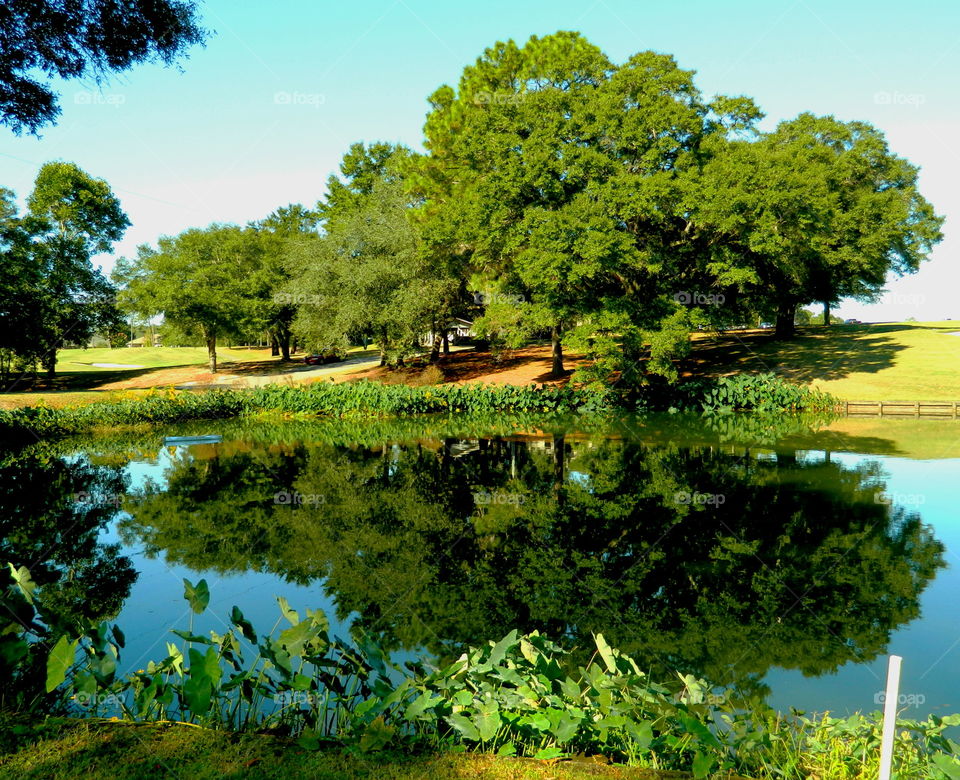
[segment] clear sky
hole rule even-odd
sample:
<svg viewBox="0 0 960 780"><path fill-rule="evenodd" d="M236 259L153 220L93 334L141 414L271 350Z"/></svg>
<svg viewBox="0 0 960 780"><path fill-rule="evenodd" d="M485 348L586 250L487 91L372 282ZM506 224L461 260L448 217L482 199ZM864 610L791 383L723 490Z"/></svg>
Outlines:
<svg viewBox="0 0 960 780"><path fill-rule="evenodd" d="M891 282L885 302L870 307L846 302L838 314L867 321L960 318L957 260L960 240L953 225L960 212L960 7L954 0L799 0L778 3L773 0L658 0L455 0L362 0L355 2L292 0L208 0L199 5L205 26L215 31L204 49L195 49L179 70L142 66L102 87L75 82L63 83L63 116L40 137L17 137L0 128L0 183L25 198L40 164L51 159L69 160L110 183L134 224L115 254L131 255L139 244L215 221L245 223L290 202L316 203L344 151L353 141L389 140L420 148L427 96L441 83L456 83L462 69L495 41L578 29L616 62L646 48L673 54L682 67L697 70L697 84L705 94L747 94L767 113L766 127L804 111L870 121L884 131L893 150L921 166L921 191L947 219L944 240L918 275Z"/></svg>

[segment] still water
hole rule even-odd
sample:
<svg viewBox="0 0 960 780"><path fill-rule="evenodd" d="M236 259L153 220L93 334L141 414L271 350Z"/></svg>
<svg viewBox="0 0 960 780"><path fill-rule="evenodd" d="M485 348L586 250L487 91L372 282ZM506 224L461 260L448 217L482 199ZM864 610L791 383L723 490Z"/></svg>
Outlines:
<svg viewBox="0 0 960 780"><path fill-rule="evenodd" d="M591 632L601 632L656 677L692 672L714 684L716 697L761 698L780 709L839 712L879 709L887 653L905 657L901 691L905 718L960 711L960 521L957 518L958 457L951 447L903 447L904 430L929 440L932 428L899 428L891 439L879 422L867 434L785 417L780 420L711 421L674 415L603 422L469 424L422 419L402 423L197 423L176 430L44 445L0 457L4 559L32 568L34 578L64 614L115 620L128 635L123 664L128 670L165 657L171 628L224 631L231 606L239 605L261 634L276 625L278 612L275 596L284 596L295 609L323 608L337 634L362 625L401 656L451 657L466 645L500 638L513 628L542 631L571 645L588 645ZM206 578L212 594L209 611L193 618L183 598L183 579ZM219 443L164 446L164 435L220 433ZM935 441L950 437L956 423L916 421L915 426L938 426Z"/></svg>

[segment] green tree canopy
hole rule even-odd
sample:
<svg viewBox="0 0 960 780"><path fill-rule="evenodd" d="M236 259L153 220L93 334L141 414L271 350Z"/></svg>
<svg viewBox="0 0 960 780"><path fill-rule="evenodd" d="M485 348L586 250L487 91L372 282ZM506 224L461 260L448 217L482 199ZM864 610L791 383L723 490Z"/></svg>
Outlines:
<svg viewBox="0 0 960 780"><path fill-rule="evenodd" d="M120 305L127 310L148 316L163 315L165 319L187 332L198 332L207 346L211 373L217 371L217 338L247 331L256 321L256 307L262 299L263 290L256 280L262 268L264 247L253 229L227 225L213 225L205 229L190 229L177 236L160 238L157 248L141 246L134 261L119 260L114 272L114 280L121 284Z"/></svg>
<svg viewBox="0 0 960 780"><path fill-rule="evenodd" d="M706 164L695 188L694 220L704 229L717 232L719 249L714 258L714 274L737 273L741 291L754 311L776 316L778 335L792 336L796 307L813 302L833 303L846 296L870 301L880 293L889 274L914 273L941 237L942 220L917 190L918 168L890 151L881 131L863 122L840 122L834 118L802 114L756 140L727 142Z"/></svg>
<svg viewBox="0 0 960 780"><path fill-rule="evenodd" d="M40 168L24 215L18 215L10 191L2 191L0 210L0 251L4 260L0 274L0 319L10 324L0 336L0 368L6 376L15 365L22 370L32 370L35 363L40 363L51 377L55 371L57 350L67 343L85 343L95 332L113 329L121 322L114 301L115 290L101 271L93 266L92 256L108 251L122 237L129 223L120 203L106 182L91 176L71 162L49 162ZM25 322L30 324L26 330L19 329Z"/></svg>
<svg viewBox="0 0 960 780"><path fill-rule="evenodd" d="M61 112L52 83L54 78L68 79L90 77L99 83L109 76L144 62L160 62L169 65L181 58L189 47L203 41L205 35L196 18L196 3L185 0L78 0L71 2L58 2L54 0L6 0L0 8L0 122L19 134L25 129L35 133L43 126L53 122Z"/></svg>
<svg viewBox="0 0 960 780"><path fill-rule="evenodd" d="M420 335L435 329L441 299L456 282L449 279L422 253L417 227L410 215L415 202L407 192L400 168L409 153L405 148L373 143L369 148L355 144L341 162L343 181L333 176L328 184L329 196L318 208L324 232L321 240L301 240L291 244L289 295L299 304L294 329L311 349L324 349L344 345L349 338L364 334L372 336L380 346L383 363L400 362L416 349Z"/></svg>

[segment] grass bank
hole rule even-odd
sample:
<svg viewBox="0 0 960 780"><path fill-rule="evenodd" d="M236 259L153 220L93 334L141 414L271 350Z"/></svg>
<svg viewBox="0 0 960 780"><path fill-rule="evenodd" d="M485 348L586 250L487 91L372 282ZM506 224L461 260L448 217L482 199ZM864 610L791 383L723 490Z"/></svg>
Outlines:
<svg viewBox="0 0 960 780"><path fill-rule="evenodd" d="M53 780L151 780L178 778L197 780L221 780L225 778L247 778L251 780L358 780L465 780L469 778L489 778L493 780L565 780L588 777L600 780L677 780L691 776L683 772L664 772L616 765L590 760L550 762L447 752L416 756L397 752L369 755L337 748L307 752L293 740L266 734L237 734L176 724L132 723L84 719L52 718L35 723L17 721L0 726L4 754L0 756L0 777Z"/></svg>
<svg viewBox="0 0 960 780"><path fill-rule="evenodd" d="M692 353L686 364L687 373L696 376L717 376L745 372L770 371L791 382L810 385L845 400L896 401L960 401L960 335L960 321L912 322L803 327L799 329L796 339L777 341L769 331L728 332L720 336L701 334L694 340Z"/></svg>

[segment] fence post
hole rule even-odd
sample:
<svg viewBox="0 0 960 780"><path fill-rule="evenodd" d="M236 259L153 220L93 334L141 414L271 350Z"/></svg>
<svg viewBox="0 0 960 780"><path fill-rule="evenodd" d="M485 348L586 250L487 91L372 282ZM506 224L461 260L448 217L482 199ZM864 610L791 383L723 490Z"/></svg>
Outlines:
<svg viewBox="0 0 960 780"><path fill-rule="evenodd" d="M896 726L897 709L899 697L899 685L902 657L890 654L889 658L885 697L880 761L879 780L890 780L892 765L892 759Z"/></svg>

